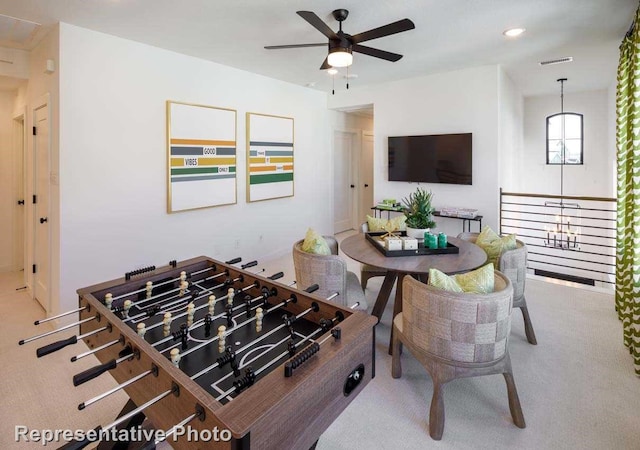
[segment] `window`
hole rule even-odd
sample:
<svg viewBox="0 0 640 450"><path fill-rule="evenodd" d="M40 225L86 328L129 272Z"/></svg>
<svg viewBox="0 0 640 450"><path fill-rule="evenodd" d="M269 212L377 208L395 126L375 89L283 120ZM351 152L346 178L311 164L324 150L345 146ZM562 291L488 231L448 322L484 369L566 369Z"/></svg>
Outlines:
<svg viewBox="0 0 640 450"><path fill-rule="evenodd" d="M583 164L583 115L576 113L559 113L547 117L547 122L546 126L547 134L547 164L555 164L578 165Z"/></svg>

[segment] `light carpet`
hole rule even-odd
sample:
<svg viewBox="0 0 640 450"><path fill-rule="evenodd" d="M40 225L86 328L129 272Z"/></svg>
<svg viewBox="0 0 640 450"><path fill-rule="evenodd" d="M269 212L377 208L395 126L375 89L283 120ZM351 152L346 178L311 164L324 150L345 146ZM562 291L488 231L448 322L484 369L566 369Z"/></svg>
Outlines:
<svg viewBox="0 0 640 450"><path fill-rule="evenodd" d="M616 316L611 295L528 279L526 296L539 344L533 347L525 339L522 317L518 310L514 311L511 338L509 344L515 379L527 425L524 431L514 426L509 413L505 383L500 375L458 380L449 383L445 389L446 422L442 441L433 441L428 434L428 412L432 391L431 381L427 373L407 350L402 356L403 378L391 379L391 357L387 354L392 304L391 300L381 322L376 328L376 377L338 418L320 438L317 449L415 449L430 448L453 449L640 449L640 416L636 410L640 400L640 380L634 375L631 358L622 344L621 326ZM126 401L126 395L119 393L80 412L77 404L115 385L108 374L74 389L70 379L75 373L99 363L94 357L71 365L68 358L85 350L84 344L80 343L37 360L35 348L73 333L66 333L23 346L17 346L18 339L47 330L52 326L33 327L33 321L44 316L41 307L25 293L14 291L21 284L18 274L0 274L0 312L3 318L0 334L1 373L0 448L43 448L37 444L15 444L14 425L26 425L33 429L89 429L112 421ZM289 255L264 264L266 273L285 271L284 282L294 280L293 263ZM372 278L365 293L371 309L383 278ZM359 273L359 264L348 259L349 269Z"/></svg>

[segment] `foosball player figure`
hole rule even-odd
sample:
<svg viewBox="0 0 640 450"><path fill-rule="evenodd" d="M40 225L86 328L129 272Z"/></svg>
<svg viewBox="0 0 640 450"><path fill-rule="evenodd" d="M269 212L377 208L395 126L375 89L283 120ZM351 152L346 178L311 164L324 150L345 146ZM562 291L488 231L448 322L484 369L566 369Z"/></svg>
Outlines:
<svg viewBox="0 0 640 450"><path fill-rule="evenodd" d="M124 307L123 314L124 312L124 317L127 318L129 317L129 311L133 305L133 302L130 300L126 300L124 303Z"/></svg>
<svg viewBox="0 0 640 450"><path fill-rule="evenodd" d="M211 333L212 319L212 315L210 314L206 314L204 320L205 337L210 337Z"/></svg>
<svg viewBox="0 0 640 450"><path fill-rule="evenodd" d="M195 312L195 306L193 302L192 302L187 305L187 326L190 327L193 325L194 316Z"/></svg>
<svg viewBox="0 0 640 450"><path fill-rule="evenodd" d="M113 297L111 293L107 293L105 296L105 305L108 310L112 310L112 307Z"/></svg>
<svg viewBox="0 0 640 450"><path fill-rule="evenodd" d="M170 355L171 361L175 367L179 367L179 363L181 358L180 354L180 350L176 348L174 348L170 351Z"/></svg>
<svg viewBox="0 0 640 450"><path fill-rule="evenodd" d="M137 333L143 340L146 333L146 327L145 323L142 322L137 324Z"/></svg>
<svg viewBox="0 0 640 450"><path fill-rule="evenodd" d="M170 328L172 320L172 315L169 311L164 314L163 323L163 333L164 337L165 337L169 336L170 332Z"/></svg>
<svg viewBox="0 0 640 450"><path fill-rule="evenodd" d="M222 325L218 327L218 337L219 349L219 353L223 353L225 350L226 342L225 338L226 326Z"/></svg>
<svg viewBox="0 0 640 450"><path fill-rule="evenodd" d="M262 325L264 313L263 315L263 309L260 307L256 309L256 332L258 332L258 333L262 331Z"/></svg>

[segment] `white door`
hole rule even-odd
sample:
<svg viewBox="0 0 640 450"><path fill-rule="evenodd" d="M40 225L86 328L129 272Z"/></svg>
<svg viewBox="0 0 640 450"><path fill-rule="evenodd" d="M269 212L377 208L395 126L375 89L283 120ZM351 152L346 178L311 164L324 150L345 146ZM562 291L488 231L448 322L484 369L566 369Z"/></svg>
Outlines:
<svg viewBox="0 0 640 450"><path fill-rule="evenodd" d="M44 104L34 110L34 123L36 135L34 137L34 193L35 197L34 214L34 262L35 266L34 283L35 287L34 292L36 298L46 311L50 313L50 294L49 290L50 274L50 235L49 212L50 164L50 140L48 104Z"/></svg>
<svg viewBox="0 0 640 450"><path fill-rule="evenodd" d="M354 214L356 187L354 158L355 156L355 133L334 130L334 234L354 228Z"/></svg>
<svg viewBox="0 0 640 450"><path fill-rule="evenodd" d="M360 186L361 190L360 213L359 221L364 222L367 214L372 215L371 207L375 205L373 193L373 135L369 132L362 132L362 144L360 164Z"/></svg>

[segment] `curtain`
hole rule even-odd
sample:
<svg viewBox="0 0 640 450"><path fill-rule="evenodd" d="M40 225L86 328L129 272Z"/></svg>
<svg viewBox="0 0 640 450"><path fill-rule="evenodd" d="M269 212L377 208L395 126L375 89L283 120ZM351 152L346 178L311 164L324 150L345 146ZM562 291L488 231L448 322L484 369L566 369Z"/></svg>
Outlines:
<svg viewBox="0 0 640 450"><path fill-rule="evenodd" d="M620 47L620 59L617 76L616 107L617 184L616 292L615 299L617 313L623 325L623 335L624 345L628 347L634 359L635 373L640 376L640 6L636 12L633 30L625 36Z"/></svg>

